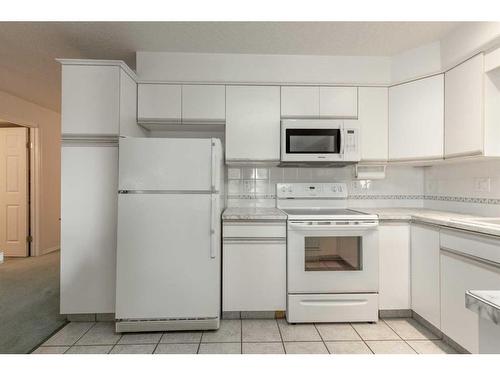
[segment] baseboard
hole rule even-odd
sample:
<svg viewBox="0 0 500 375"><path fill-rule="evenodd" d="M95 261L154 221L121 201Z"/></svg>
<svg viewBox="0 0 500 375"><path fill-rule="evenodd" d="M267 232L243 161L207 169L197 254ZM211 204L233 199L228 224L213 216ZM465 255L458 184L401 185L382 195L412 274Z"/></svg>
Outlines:
<svg viewBox="0 0 500 375"><path fill-rule="evenodd" d="M285 311L222 311L222 320L249 319L279 319L285 317Z"/></svg>
<svg viewBox="0 0 500 375"><path fill-rule="evenodd" d="M396 309L394 310L379 310L379 318L383 319L386 318L408 318L412 317L412 310L410 309Z"/></svg>
<svg viewBox="0 0 500 375"><path fill-rule="evenodd" d="M60 250L60 246L54 246L56 247L51 247L46 249L40 250L39 254L37 255L45 255L50 253L53 252Z"/></svg>
<svg viewBox="0 0 500 375"><path fill-rule="evenodd" d="M417 313L412 310L412 317L419 323L426 328L432 333L440 338L447 344L454 349L459 353L464 354L470 354L470 352L457 343L452 339L443 333L442 331Z"/></svg>

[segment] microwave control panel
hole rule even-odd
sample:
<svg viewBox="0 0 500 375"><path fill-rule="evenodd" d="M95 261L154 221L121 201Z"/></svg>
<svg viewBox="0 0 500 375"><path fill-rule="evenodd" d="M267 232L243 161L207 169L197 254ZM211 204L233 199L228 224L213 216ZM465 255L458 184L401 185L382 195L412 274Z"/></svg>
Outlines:
<svg viewBox="0 0 500 375"><path fill-rule="evenodd" d="M359 161L360 159L359 133L359 128L355 128L345 127L344 132L344 138L345 136L344 145L344 161Z"/></svg>

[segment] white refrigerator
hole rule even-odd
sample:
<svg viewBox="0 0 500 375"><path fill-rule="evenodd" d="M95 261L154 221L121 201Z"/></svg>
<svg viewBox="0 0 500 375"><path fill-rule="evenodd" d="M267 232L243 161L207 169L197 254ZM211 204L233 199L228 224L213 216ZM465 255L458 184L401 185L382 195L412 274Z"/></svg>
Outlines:
<svg viewBox="0 0 500 375"><path fill-rule="evenodd" d="M121 138L119 144L119 173L116 302L116 331L121 332L214 329L219 327L220 312L221 258L221 224L223 173L223 157L220 139L138 138Z"/></svg>

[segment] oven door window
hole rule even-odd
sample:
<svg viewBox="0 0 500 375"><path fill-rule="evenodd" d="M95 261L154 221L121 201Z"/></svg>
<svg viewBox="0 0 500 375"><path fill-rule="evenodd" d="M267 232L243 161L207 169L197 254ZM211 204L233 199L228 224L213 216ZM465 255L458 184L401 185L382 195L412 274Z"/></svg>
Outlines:
<svg viewBox="0 0 500 375"><path fill-rule="evenodd" d="M305 236L305 271L354 271L362 269L362 242L361 237L309 237Z"/></svg>
<svg viewBox="0 0 500 375"><path fill-rule="evenodd" d="M340 129L286 129L286 152L289 154L338 154L340 151Z"/></svg>

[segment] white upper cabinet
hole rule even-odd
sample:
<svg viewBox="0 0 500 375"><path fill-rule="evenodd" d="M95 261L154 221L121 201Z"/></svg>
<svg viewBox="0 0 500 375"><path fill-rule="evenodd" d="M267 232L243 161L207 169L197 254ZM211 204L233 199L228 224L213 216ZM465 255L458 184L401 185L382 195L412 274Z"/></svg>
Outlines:
<svg viewBox="0 0 500 375"><path fill-rule="evenodd" d="M380 87L359 87L359 107L358 120L345 120L346 125L351 121L357 121L360 125L361 132L360 136L361 144L361 161L387 161L388 157L388 88Z"/></svg>
<svg viewBox="0 0 500 375"><path fill-rule="evenodd" d="M62 134L85 135L119 135L120 96L120 66L68 65L63 64L62 69Z"/></svg>
<svg viewBox="0 0 500 375"><path fill-rule="evenodd" d="M444 108L444 84L443 73L434 76L391 87L389 91L389 160L427 160L443 158Z"/></svg>
<svg viewBox="0 0 500 375"><path fill-rule="evenodd" d="M225 120L225 85L182 85L182 123L223 123Z"/></svg>
<svg viewBox="0 0 500 375"><path fill-rule="evenodd" d="M225 136L226 148L226 161L230 162L247 161L268 161L277 162L280 158L280 88L276 86L226 86L226 132Z"/></svg>
<svg viewBox="0 0 500 375"><path fill-rule="evenodd" d="M281 89L281 118L318 118L320 114L320 92L319 87L305 86L283 86Z"/></svg>
<svg viewBox="0 0 500 375"><path fill-rule="evenodd" d="M358 89L355 87L303 86L283 86L281 89L281 118L358 118Z"/></svg>
<svg viewBox="0 0 500 375"><path fill-rule="evenodd" d="M472 58L445 73L445 156L448 157L470 155L477 155L483 153L483 146L484 82L484 56L481 54Z"/></svg>
<svg viewBox="0 0 500 375"><path fill-rule="evenodd" d="M122 136L141 137L146 136L146 130L137 124L137 85L134 79L131 78L128 74L121 70L120 75L120 135Z"/></svg>
<svg viewBox="0 0 500 375"><path fill-rule="evenodd" d="M325 118L358 118L358 89L355 87L331 87L323 86L319 88L320 94L320 117Z"/></svg>
<svg viewBox="0 0 500 375"><path fill-rule="evenodd" d="M181 119L181 114L182 90L181 85L155 84L138 84L138 112L137 114L138 122L151 123L180 123Z"/></svg>

